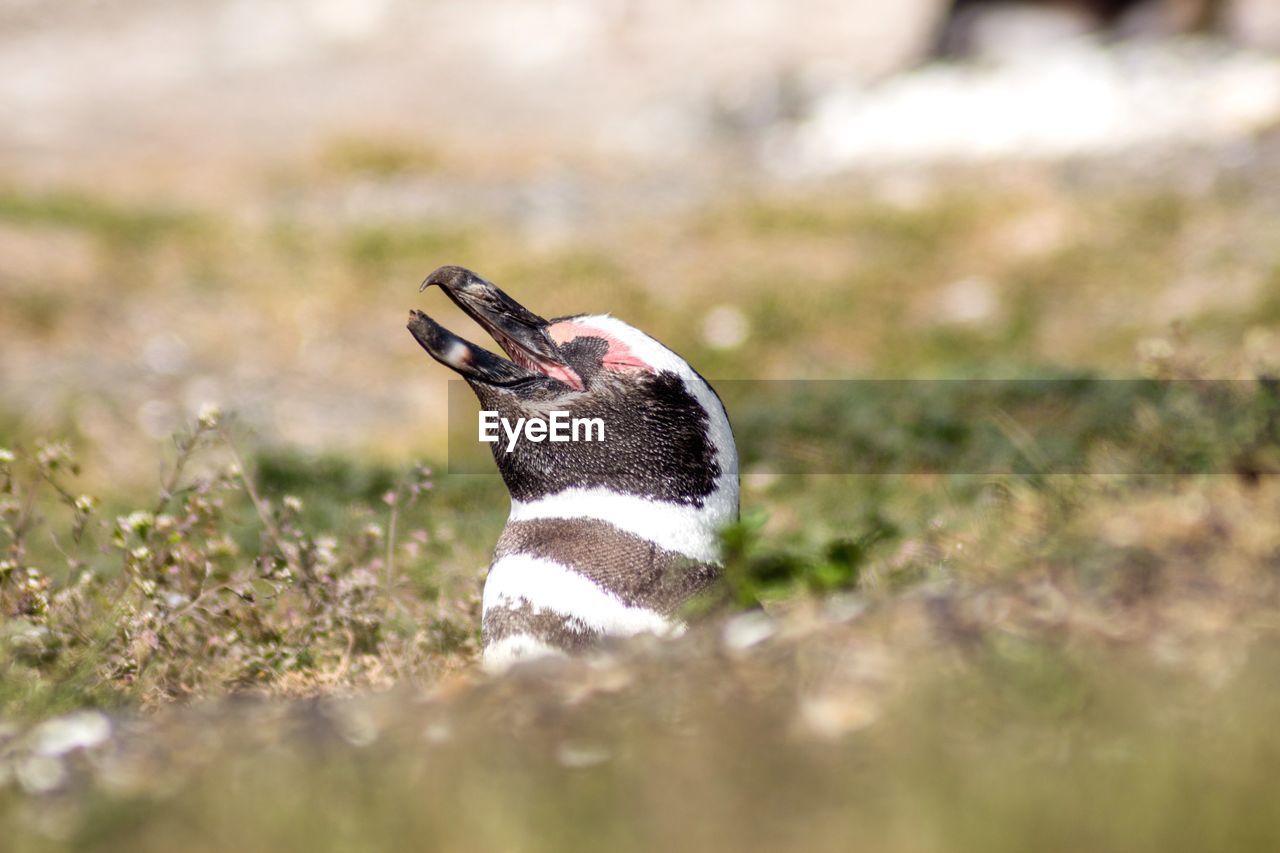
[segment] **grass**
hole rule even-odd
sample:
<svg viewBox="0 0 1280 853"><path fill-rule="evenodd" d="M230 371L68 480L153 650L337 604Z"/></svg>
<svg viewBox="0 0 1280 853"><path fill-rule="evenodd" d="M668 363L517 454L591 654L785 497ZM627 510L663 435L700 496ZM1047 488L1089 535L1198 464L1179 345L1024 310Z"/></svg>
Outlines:
<svg viewBox="0 0 1280 853"><path fill-rule="evenodd" d="M853 623L787 619L788 635L749 652L724 653L715 633L694 635L687 644L423 696L404 689L373 698L294 705L251 703L158 716L73 773L89 782L72 797L9 795L0 805L20 833L16 849L166 849L193 842L197 848L376 850L421 838L444 850L503 849L745 849L1019 850L1034 845L1052 850L1267 849L1280 830L1269 807L1270 771L1280 747L1270 723L1276 708L1274 632L1240 659L1203 673L1151 660L1139 647L1071 629L1029 637L1025 614L987 625L977 617L988 601L936 598L910 619L901 605L873 610ZM936 639L927 639L909 624L931 612Z"/></svg>
<svg viewBox="0 0 1280 853"><path fill-rule="evenodd" d="M130 206L83 192L59 192L33 193L9 189L0 192L0 222L26 227L63 229L91 233L107 243L118 246L145 247L172 236L190 233L199 226L199 218L188 212L160 207L140 207Z"/></svg>
<svg viewBox="0 0 1280 853"><path fill-rule="evenodd" d="M288 479L279 457L271 457L253 474L216 416L210 413L176 438L176 454L153 501L111 518L102 516L98 499L70 490L77 467L65 445L41 445L33 457L0 462L5 556L1 591L11 645L4 659L3 713L9 718L38 717L73 703L150 705L214 691L291 684L304 692L324 670L357 681L370 676L363 657L381 655L377 668L393 665L388 653L394 645L406 656L394 665L421 671L420 653L446 668L451 653L467 654L474 645L473 602L466 594L443 602L438 579L395 571L396 559L418 563L442 546L412 508L432 486L429 469L421 467L396 480L379 471L351 476L364 487L363 495L342 493L342 502L356 501L331 528L319 523L335 513L323 503L314 511L296 494L273 495L282 484L302 485L301 494L324 496L313 484ZM195 477L186 473L202 453L213 449L230 459L223 467ZM456 626L445 613L460 607L467 612ZM421 609L441 604L437 619Z"/></svg>
<svg viewBox="0 0 1280 853"><path fill-rule="evenodd" d="M839 495L849 504L785 533L757 508L726 538L728 585L738 609L764 600L768 612L710 619L683 641L624 647L598 659L486 681L466 669L475 648L477 580L444 529L487 495L484 478L448 478L263 450L252 463L239 454L240 436L210 413L182 435L155 501L113 519L75 491L76 464L63 446L5 462L4 532L12 565L0 586L7 613L2 718L20 723L0 740L0 817L15 830L16 850L160 850L191 843L203 848L376 850L427 837L437 849L763 849L1006 850L1269 848L1280 835L1269 804L1275 737L1280 482L1272 475L932 475L778 477L750 502L810 512ZM65 714L90 707L119 713L108 741L63 747L50 726L92 732L98 718ZM65 572L34 570L36 530L56 536ZM260 696L260 701L208 705L225 695ZM23 526L24 506L45 519Z"/></svg>
<svg viewBox="0 0 1280 853"><path fill-rule="evenodd" d="M442 166L442 157L440 153L405 140L368 137L347 136L333 140L321 151L319 166L324 170L333 174L385 178L399 177L406 174L438 171Z"/></svg>
<svg viewBox="0 0 1280 853"><path fill-rule="evenodd" d="M531 245L507 229L411 220L353 226L276 212L259 226L61 193L0 198L5 229L83 234L105 249L82 281L3 280L4 359L63 379L11 373L0 428L0 609L0 824L13 850L380 850L412 844L444 850L726 849L883 850L1274 850L1280 835L1273 813L1280 510L1275 375L1276 216L1261 192L1239 187L1186 191L1070 182L1050 176L1027 182L958 178L937 192L897 201L839 189L727 200L708 210L584 236L572 246ZM435 370L399 331L407 306L444 303L411 290L433 265L468 262L544 315L609 310L656 333L721 383L744 453L744 523L725 533L729 606L676 642L627 644L591 660L489 680L475 672L480 581L506 510L497 478L448 473ZM429 151L341 142L322 158L332 180L380 181L437 168ZM143 435L132 415L154 400L189 414L174 444ZM213 379L248 401L242 421L190 410ZM145 364L146 341L157 331L182 337L186 361L160 371ZM725 307L746 325L741 344L706 332L707 317Z"/></svg>

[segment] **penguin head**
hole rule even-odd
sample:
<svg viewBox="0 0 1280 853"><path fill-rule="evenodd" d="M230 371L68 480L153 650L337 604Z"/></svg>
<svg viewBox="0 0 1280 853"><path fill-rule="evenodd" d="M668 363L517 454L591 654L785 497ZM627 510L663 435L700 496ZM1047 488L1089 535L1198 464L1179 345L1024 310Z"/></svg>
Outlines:
<svg viewBox="0 0 1280 853"><path fill-rule="evenodd" d="M467 381L483 407L512 425L521 418L548 419L554 411L569 419L598 419L603 426L603 440L540 441L519 440L509 449L505 438L490 446L512 498L524 503L571 489L600 489L699 508L713 504L737 511L737 454L725 409L709 384L681 357L639 330L609 315L579 315L547 320L527 309L486 279L462 267L444 266L429 274L421 289L436 286L490 335L509 358L503 358L450 332L421 311L411 311L408 329L427 353Z"/></svg>

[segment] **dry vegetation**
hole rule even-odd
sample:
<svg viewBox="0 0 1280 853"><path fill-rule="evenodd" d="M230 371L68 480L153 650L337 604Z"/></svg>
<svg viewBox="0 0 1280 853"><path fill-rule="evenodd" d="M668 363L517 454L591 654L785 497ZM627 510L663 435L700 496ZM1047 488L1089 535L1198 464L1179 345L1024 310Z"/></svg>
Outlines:
<svg viewBox="0 0 1280 853"><path fill-rule="evenodd" d="M1122 401L1089 410L1129 428L1107 448L1129 462L1100 477L1017 464L923 473L911 460L924 435L957 459L1002 459L955 400L921 398L928 424L852 413L841 441L875 441L889 474L780 473L758 458L744 475L744 524L728 534L730 590L744 612L712 620L678 642L628 644L591 659L486 680L474 671L479 581L505 511L500 483L444 470L442 380L400 329L420 276L443 261L480 268L542 314L609 310L659 334L714 379L997 377L1263 378L1280 365L1280 209L1252 178L1267 164L1194 165L1195 181L1153 181L1101 166L950 176L755 194L655 220L585 228L572 241L434 219L313 216L317 201L360 198L441 168L432 153L347 140L294 175L278 175L260 217L141 208L121 200L14 190L1 196L4 411L0 411L0 816L8 849L519 850L635 849L1116 850L1274 849L1280 838L1273 800L1280 645L1280 451L1274 383L1252 383L1232 402L1236 429L1210 444L1197 424L1221 399L1207 393L1187 419L1148 419ZM815 412L742 398L731 413L747 441L814 440ZM1094 421L1049 418L1043 437L1065 432L1081 455L1092 450ZM203 396L220 398L231 417L196 410ZM282 203L304 181L310 197Z"/></svg>

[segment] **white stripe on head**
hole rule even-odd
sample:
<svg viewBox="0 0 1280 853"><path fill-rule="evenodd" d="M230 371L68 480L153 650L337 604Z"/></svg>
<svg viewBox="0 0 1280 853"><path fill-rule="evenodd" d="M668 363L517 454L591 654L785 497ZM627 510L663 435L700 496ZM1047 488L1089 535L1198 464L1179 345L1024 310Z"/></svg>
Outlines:
<svg viewBox="0 0 1280 853"><path fill-rule="evenodd" d="M648 608L628 606L615 596L565 565L555 561L523 554L512 554L495 561L486 579L483 595L483 609L486 614L492 609L518 609L528 605L535 613L548 612L564 617L574 626L612 636L629 636L642 633L670 634L683 629L681 625Z"/></svg>

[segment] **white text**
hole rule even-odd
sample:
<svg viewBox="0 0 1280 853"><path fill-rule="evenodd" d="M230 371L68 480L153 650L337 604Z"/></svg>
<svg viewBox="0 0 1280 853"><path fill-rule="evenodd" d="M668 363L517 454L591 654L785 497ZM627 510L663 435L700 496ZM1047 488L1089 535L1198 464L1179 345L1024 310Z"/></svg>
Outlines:
<svg viewBox="0 0 1280 853"><path fill-rule="evenodd" d="M521 437L533 443L550 442L604 441L604 422L602 418L583 418L571 417L569 411L551 411L548 418L517 418L514 423L509 419L501 417L497 411L481 410L479 414L478 440L488 443L499 443L504 435L506 439L505 453L511 453Z"/></svg>

